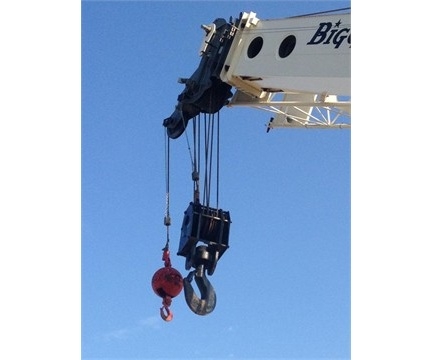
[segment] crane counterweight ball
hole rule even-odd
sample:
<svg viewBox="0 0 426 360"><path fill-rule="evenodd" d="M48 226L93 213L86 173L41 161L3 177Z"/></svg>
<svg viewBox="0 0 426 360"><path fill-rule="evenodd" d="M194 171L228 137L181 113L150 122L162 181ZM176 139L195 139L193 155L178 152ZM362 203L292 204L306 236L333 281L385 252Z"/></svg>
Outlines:
<svg viewBox="0 0 426 360"><path fill-rule="evenodd" d="M152 288L156 294L164 299L164 298L168 297L172 298L177 296L181 291L183 287L183 278L179 271L171 267L164 267L155 272L152 279Z"/></svg>

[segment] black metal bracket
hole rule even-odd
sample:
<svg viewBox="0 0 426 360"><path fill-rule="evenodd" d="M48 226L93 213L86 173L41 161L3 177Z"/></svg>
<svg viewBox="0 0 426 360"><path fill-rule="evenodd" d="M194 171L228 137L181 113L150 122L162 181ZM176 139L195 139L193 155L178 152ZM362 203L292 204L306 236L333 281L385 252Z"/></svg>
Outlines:
<svg viewBox="0 0 426 360"><path fill-rule="evenodd" d="M178 97L178 103L172 115L164 120L163 124L167 129L168 136L173 139L178 138L184 131L189 120L201 113L206 113L213 114L220 110L228 101L229 98L233 95L231 91L232 86L220 80L220 73L222 69L234 37L235 32L235 28L231 23L227 23L224 19L218 18L213 22L212 27L203 26L203 28L207 33L206 37L208 41L203 48L201 56L201 60L198 67L189 79L180 79L180 82L185 83L185 88Z"/></svg>

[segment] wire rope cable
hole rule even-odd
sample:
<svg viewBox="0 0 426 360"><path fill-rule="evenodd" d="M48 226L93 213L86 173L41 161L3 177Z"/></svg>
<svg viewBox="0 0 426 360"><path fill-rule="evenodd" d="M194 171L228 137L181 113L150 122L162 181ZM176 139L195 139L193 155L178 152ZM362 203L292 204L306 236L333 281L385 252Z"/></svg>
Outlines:
<svg viewBox="0 0 426 360"><path fill-rule="evenodd" d="M170 211L170 138L168 137L166 127L165 130L165 141L164 139L165 147L165 188L166 186L165 205L164 224L166 227L166 244L164 249L168 249L170 239L169 228L171 224Z"/></svg>

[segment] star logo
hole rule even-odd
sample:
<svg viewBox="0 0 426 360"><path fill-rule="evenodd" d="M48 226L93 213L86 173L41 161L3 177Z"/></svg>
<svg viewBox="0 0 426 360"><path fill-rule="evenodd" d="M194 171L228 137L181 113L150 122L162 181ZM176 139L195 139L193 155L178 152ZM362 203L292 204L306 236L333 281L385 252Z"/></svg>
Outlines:
<svg viewBox="0 0 426 360"><path fill-rule="evenodd" d="M341 21L340 19L337 23L336 22L334 27L339 28L340 24L341 26Z"/></svg>

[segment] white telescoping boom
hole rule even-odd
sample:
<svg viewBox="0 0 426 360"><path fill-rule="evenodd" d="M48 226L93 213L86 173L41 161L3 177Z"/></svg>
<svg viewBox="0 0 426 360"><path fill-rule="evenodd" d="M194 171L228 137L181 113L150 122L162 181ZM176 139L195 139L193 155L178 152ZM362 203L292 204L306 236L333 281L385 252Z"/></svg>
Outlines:
<svg viewBox="0 0 426 360"><path fill-rule="evenodd" d="M180 136L189 120L200 113L214 113L224 106L247 106L268 111L273 114L267 129L282 127L331 128L350 128L350 58L351 40L350 13L340 11L324 13L269 20L260 20L254 12L243 12L235 22L218 19L208 25L201 25L205 32L200 49L201 62L198 68L189 79L179 79L186 85L184 91L179 95L176 111L162 123L167 127L169 136L173 138Z"/></svg>

